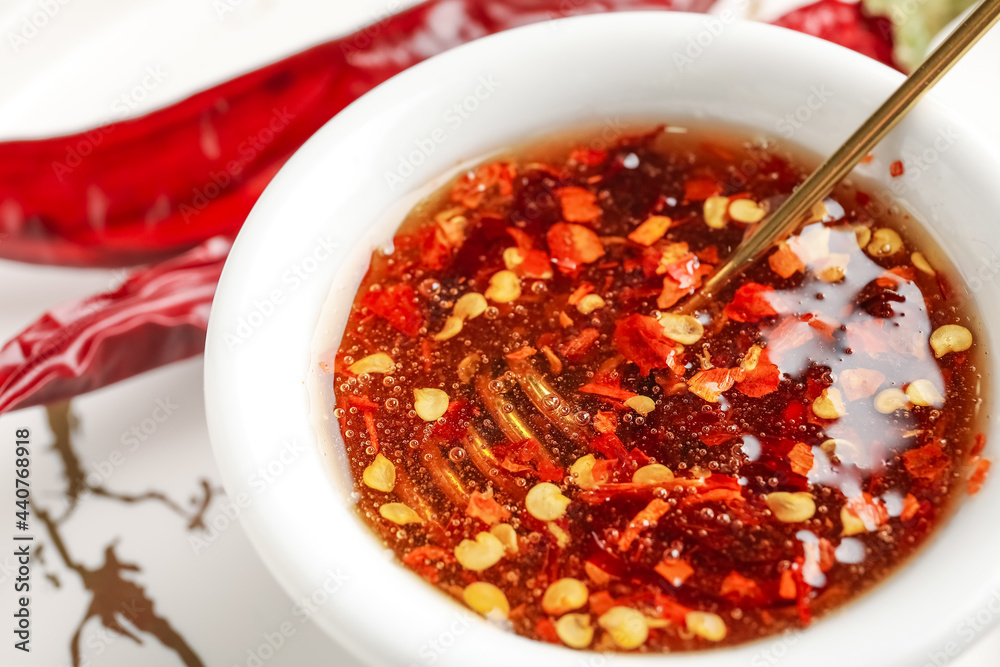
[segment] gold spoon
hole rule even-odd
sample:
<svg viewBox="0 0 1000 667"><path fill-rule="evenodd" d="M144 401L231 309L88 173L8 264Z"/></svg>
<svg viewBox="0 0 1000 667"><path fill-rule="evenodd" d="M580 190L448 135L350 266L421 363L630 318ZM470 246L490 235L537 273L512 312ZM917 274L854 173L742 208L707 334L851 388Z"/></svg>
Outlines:
<svg viewBox="0 0 1000 667"><path fill-rule="evenodd" d="M708 278L700 289L689 297L679 308L680 312L690 313L705 307L722 288L780 240L792 233L803 223L815 204L825 198L833 189L906 115L916 104L1000 18L1000 0L984 0L955 30L852 135L835 153L831 156L748 238L743 242L721 267Z"/></svg>

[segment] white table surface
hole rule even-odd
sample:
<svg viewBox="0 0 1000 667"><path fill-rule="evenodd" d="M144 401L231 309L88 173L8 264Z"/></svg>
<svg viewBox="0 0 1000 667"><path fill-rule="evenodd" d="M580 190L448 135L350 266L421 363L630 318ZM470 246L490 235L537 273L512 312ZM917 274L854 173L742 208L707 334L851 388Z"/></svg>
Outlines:
<svg viewBox="0 0 1000 667"><path fill-rule="evenodd" d="M409 2L394 0L5 0L0 7L0 139L43 135L85 128L109 119L125 100L139 113L176 100L202 87L357 27ZM142 570L123 575L143 587L159 615L167 619L207 665L258 667L360 666L309 622L299 622L291 601L272 578L237 525L220 532L189 532L185 520L158 503L130 504L89 496L60 530L73 559L91 569L103 564L105 548L113 543L121 561L138 564ZM119 493L141 493L155 488L184 505L197 495L201 478L220 486L205 427L200 360L193 359L75 400L73 408L81 423L73 443L85 472L104 476L106 486ZM9 625L14 606L13 557L0 545L0 665L47 667L70 665L69 643L91 600L76 576L47 545L44 566L36 562L32 575L33 651L27 655L13 649ZM0 261L0 339L5 340L39 315L46 306L101 291L118 278L113 272L32 267ZM6 445L16 428L31 427L34 443L32 466L34 501L51 511L60 511L65 487L60 458L48 448L51 438L42 409L29 409L0 418L0 499L13 492L13 458ZM995 111L1000 100L1000 34L994 34L942 83L942 93L1000 144ZM181 665L177 655L146 634L141 645L105 630L92 618L81 629L82 665L97 667ZM957 667L995 667L1000 664L1000 631L994 630L947 664ZM137 444L126 435L133 427L153 424L157 403L176 406L145 440ZM794 0L763 0L757 16L770 17L794 5ZM277 650L259 650L285 624L291 629ZM158 73L155 84L135 93L149 67ZM209 520L221 514L226 500L219 495L207 511ZM33 516L33 533L44 538L42 527ZM8 529L1 529L0 542L8 544Z"/></svg>

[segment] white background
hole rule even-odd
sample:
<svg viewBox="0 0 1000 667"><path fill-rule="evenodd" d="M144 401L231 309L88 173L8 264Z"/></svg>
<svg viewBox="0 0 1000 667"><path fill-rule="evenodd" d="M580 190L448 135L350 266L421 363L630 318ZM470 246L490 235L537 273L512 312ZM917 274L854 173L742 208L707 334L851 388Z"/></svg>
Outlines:
<svg viewBox="0 0 1000 667"><path fill-rule="evenodd" d="M4 0L0 8L0 140L86 129L111 118L124 102L138 113L175 101L199 89L375 20L411 2L390 0ZM156 504L130 505L88 497L62 531L74 558L92 569L102 563L104 548L115 541L120 559L141 565L142 571L131 576L156 602L157 613L169 619L209 666L255 666L249 654L287 621L295 630L263 664L268 667L357 666L310 623L299 623L291 601L275 583L237 525L210 537L209 546L196 552L182 519ZM76 448L87 471L110 470L105 483L119 492L142 492L152 487L186 503L202 477L219 486L205 427L199 359L157 371L77 400L74 408L81 421ZM77 576L65 568L49 547L45 565L34 564L32 591L33 639L30 657L13 650L9 628L14 598L8 542L14 456L0 453L0 511L0 549L0 665L51 667L70 664L69 641L90 601ZM43 268L0 262L0 339L5 340L36 318L47 306L107 289L119 277L111 272ZM995 34L941 84L941 93L1000 143L994 112L999 102L1000 34ZM34 408L0 418L0 452L6 452L15 428L31 427L34 441L33 474L35 501L57 510L63 484L59 459L46 448L50 439L43 411ZM82 630L84 666L181 665L176 656L145 635L143 645L105 633L93 619ZM996 667L1000 662L1000 632L993 631L951 664L960 667ZM122 443L123 434L152 415L158 399L179 406L134 452ZM795 0L765 0L757 6L757 16L767 18L783 11ZM157 72L159 81L149 88L141 85L149 67ZM62 585L57 590L43 574L54 574ZM123 453L118 465L109 464L116 449ZM218 500L210 518L220 513Z"/></svg>

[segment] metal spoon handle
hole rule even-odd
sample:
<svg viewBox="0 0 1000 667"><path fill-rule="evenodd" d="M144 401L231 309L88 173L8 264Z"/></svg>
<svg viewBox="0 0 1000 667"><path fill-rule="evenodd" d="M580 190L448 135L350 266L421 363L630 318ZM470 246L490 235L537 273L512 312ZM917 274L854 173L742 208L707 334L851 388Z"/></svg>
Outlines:
<svg viewBox="0 0 1000 667"><path fill-rule="evenodd" d="M789 235L801 224L817 202L825 198L882 139L897 125L922 97L1000 18L1000 0L984 0L957 28L847 140L835 153L831 156L747 239L743 242L723 265L682 306L683 311L690 312L702 307L730 280L743 272L750 263L762 255L776 242Z"/></svg>

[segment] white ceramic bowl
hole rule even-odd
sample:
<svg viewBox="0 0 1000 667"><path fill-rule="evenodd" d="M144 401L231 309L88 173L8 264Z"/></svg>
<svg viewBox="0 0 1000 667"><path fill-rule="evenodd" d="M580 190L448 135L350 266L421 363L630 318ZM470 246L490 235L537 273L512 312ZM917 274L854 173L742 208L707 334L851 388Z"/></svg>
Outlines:
<svg viewBox="0 0 1000 667"><path fill-rule="evenodd" d="M680 121L691 118L737 124L779 135L791 128L793 141L821 154L831 151L903 79L898 73L839 47L779 28L682 14L640 13L577 18L527 27L471 43L411 69L361 98L322 128L279 173L251 213L227 263L213 309L207 349L206 394L210 430L225 485L256 548L295 601L312 598L312 619L371 665L501 666L546 664L551 667L664 663L680 666L778 665L912 667L939 663L971 642L1000 609L1000 531L995 530L1000 484L993 481L966 503L917 559L870 594L796 636L697 654L643 657L575 652L505 633L474 617L392 560L352 512L343 480L328 474L327 465L337 468L336 447L321 447L311 421L307 384L316 348L335 343L373 247L389 239L408 205L440 175L506 144L583 123L608 126L635 117ZM929 224L930 230L974 288L972 295L992 327L974 334L987 350L1000 348L995 221L1000 210L1000 160L971 128L931 98L910 115L878 150L866 172L888 184L888 164L907 152L923 157L894 182L899 200ZM988 421L989 454L1000 439L994 422ZM452 108L458 103L474 109L463 119ZM329 295L331 307L320 325L319 315Z"/></svg>

